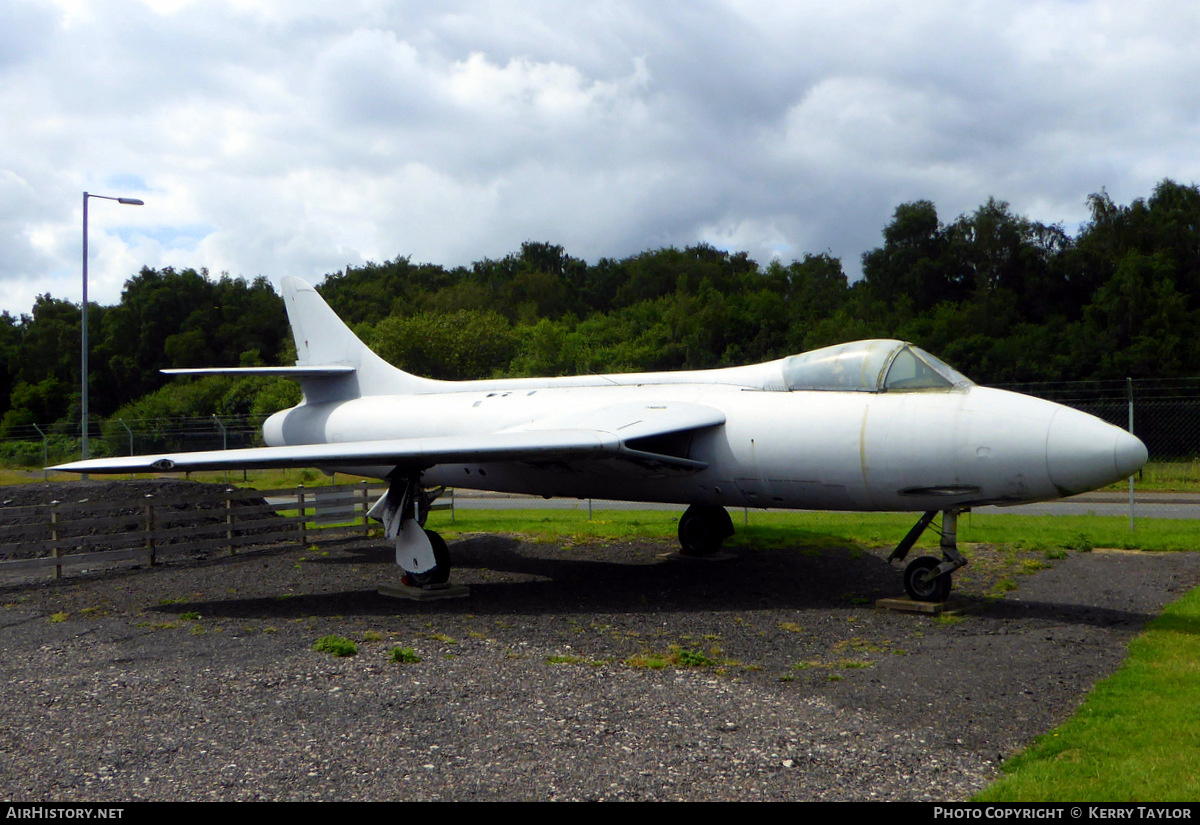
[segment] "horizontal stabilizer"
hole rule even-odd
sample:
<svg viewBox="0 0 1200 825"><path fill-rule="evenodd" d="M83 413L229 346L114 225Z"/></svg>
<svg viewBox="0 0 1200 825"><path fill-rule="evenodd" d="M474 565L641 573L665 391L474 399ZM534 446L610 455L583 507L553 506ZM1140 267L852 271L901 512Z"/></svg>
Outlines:
<svg viewBox="0 0 1200 825"><path fill-rule="evenodd" d="M340 376L355 372L355 367L347 365L323 365L318 366L230 367L190 368L174 368L161 370L163 374L178 375L221 375L244 376L277 376L298 379Z"/></svg>

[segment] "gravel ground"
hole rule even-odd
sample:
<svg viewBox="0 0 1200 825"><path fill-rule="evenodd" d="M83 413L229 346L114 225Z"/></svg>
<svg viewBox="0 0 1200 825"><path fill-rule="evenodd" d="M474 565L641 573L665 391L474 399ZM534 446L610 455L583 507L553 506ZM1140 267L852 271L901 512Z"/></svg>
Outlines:
<svg viewBox="0 0 1200 825"><path fill-rule="evenodd" d="M887 551L843 548L734 549L729 561L679 561L666 543L622 542L562 546L501 536L470 536L451 542L456 582L471 586L467 600L416 603L379 596L375 589L398 579L386 550L367 545L316 551L291 548L215 560L176 562L149 570L113 570L0 588L0 795L9 800L813 800L961 800L996 778L1000 761L1072 713L1088 688L1118 667L1129 639L1160 609L1200 581L1200 554L1077 553L1015 580L1019 586L1000 601L982 598L1022 557L980 546L955 581L962 618L944 622L875 610L874 599L901 591L899 570L886 564ZM359 655L340 659L312 648L327 633L357 640ZM701 654L716 665L654 668L649 661L681 650ZM393 664L388 654L396 646L413 648L420 662Z"/></svg>

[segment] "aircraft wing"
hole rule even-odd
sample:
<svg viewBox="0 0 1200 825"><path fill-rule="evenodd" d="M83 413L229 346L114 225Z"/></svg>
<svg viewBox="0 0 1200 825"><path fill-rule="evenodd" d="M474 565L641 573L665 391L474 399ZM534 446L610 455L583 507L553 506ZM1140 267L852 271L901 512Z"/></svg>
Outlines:
<svg viewBox="0 0 1200 825"><path fill-rule="evenodd" d="M724 424L724 414L714 408L689 404L640 405L628 404L600 408L574 417L574 426L566 426L559 417L497 432L383 440L341 442L91 459L54 466L52 470L94 474L304 467L364 467L397 466L425 468L448 463L515 462L563 462L609 458L624 459L649 466L689 470L703 469L706 465L678 453L678 437L691 431Z"/></svg>

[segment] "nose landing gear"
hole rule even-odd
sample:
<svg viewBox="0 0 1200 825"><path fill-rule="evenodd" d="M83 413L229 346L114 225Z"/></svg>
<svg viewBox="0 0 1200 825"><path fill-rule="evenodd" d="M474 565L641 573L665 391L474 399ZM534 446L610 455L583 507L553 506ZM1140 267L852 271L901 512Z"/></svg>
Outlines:
<svg viewBox="0 0 1200 825"><path fill-rule="evenodd" d="M944 602L948 597L952 586L951 575L953 571L967 564L967 560L957 551L957 524L958 510L948 510L943 512L940 547L943 558L940 560L933 556L921 556L911 561L905 568L903 578L905 590L914 601L931 602ZM935 517L937 511L928 511L923 515L890 555L888 561L903 560L916 542Z"/></svg>

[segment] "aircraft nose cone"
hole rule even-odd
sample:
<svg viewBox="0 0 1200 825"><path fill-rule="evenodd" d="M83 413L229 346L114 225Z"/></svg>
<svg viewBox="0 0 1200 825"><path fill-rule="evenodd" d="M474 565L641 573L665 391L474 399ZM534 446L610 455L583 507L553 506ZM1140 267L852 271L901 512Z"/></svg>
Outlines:
<svg viewBox="0 0 1200 825"><path fill-rule="evenodd" d="M1117 440L1114 452L1116 468L1120 477L1126 478L1132 475L1144 466L1148 459L1148 450L1143 442L1132 434L1122 430Z"/></svg>
<svg viewBox="0 0 1200 825"><path fill-rule="evenodd" d="M1136 437L1091 415L1067 408L1060 408L1054 415L1047 434L1047 470L1051 480L1062 495L1071 495L1095 489L1128 477L1144 465L1148 456L1145 445Z"/></svg>

